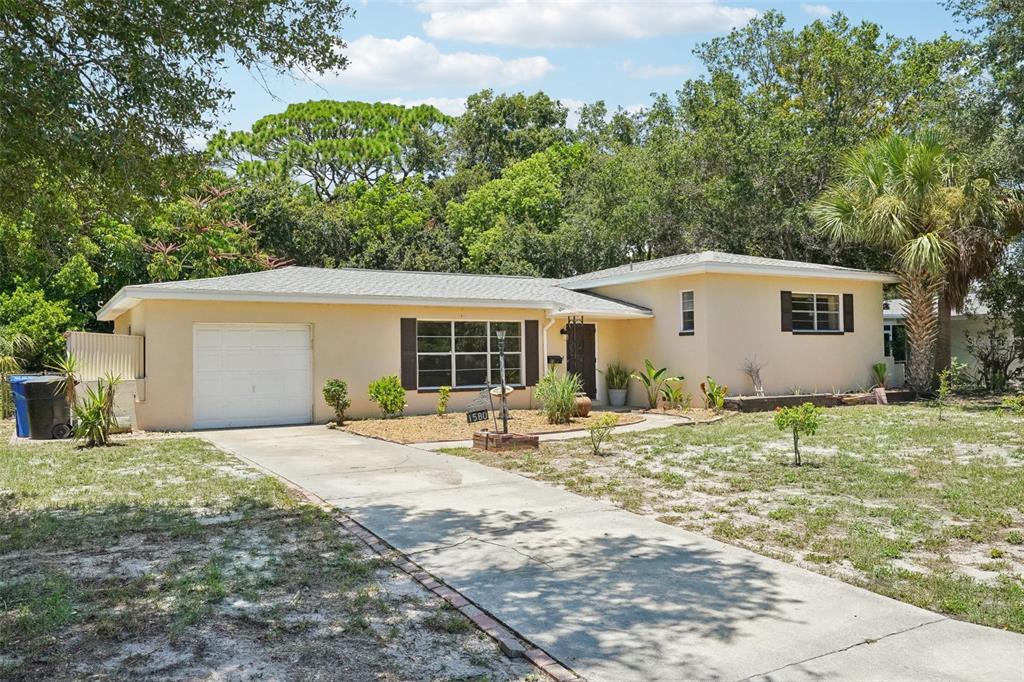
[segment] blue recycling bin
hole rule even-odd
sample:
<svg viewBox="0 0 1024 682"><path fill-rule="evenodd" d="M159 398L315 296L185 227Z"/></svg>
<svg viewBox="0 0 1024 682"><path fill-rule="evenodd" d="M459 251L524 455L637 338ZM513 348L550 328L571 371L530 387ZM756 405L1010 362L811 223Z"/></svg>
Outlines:
<svg viewBox="0 0 1024 682"><path fill-rule="evenodd" d="M32 374L20 374L18 375L9 375L8 380L11 386L13 397L16 427L16 435L20 438L28 438L30 434L29 418L28 411L28 402L24 386L24 382L40 375Z"/></svg>

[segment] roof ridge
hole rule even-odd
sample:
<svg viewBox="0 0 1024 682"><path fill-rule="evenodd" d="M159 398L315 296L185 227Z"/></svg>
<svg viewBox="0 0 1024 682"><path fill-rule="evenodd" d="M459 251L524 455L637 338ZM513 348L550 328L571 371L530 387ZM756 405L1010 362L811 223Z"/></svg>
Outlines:
<svg viewBox="0 0 1024 682"><path fill-rule="evenodd" d="M559 282L559 278L542 277L527 275L517 275L437 271L390 269L347 267L338 267L334 268L313 266L304 266L292 265L282 269L292 269L326 271L339 271L362 272L428 275L435 275L496 278L527 280L542 282Z"/></svg>

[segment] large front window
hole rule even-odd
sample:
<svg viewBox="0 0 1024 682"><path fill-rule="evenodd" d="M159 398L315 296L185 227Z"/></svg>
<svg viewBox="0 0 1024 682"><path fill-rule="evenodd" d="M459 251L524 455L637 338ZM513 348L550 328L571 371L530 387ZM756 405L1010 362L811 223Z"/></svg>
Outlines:
<svg viewBox="0 0 1024 682"><path fill-rule="evenodd" d="M505 351L506 383L512 385L522 384L522 326L520 322L450 321L429 321L419 320L417 326L418 384L419 388L437 388L441 386L470 387L496 385L500 382L497 332L503 330L505 334Z"/></svg>
<svg viewBox="0 0 1024 682"><path fill-rule="evenodd" d="M818 332L833 331L840 331L840 296L835 294L792 293L792 331Z"/></svg>

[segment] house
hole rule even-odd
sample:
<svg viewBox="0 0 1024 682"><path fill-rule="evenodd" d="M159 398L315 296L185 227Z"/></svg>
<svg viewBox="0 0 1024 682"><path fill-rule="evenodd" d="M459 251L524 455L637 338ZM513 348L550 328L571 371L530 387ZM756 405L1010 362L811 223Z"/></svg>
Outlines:
<svg viewBox="0 0 1024 682"><path fill-rule="evenodd" d="M883 357L882 288L893 275L847 268L704 251L635 263L560 280L525 277L293 267L240 275L123 287L98 313L98 319L113 322L115 334L144 337L144 366L137 381L135 416L138 428L176 430L328 421L334 415L321 397L322 384L332 376L347 380L352 397L351 416L362 417L379 413L365 391L371 380L397 373L407 393L408 414L433 411L439 386L452 385L451 410L462 409L485 384L498 382L497 332L505 331L507 379L515 388L510 398L513 408L534 406L533 388L548 366L581 374L586 391L600 404L606 397L602 371L611 361L640 368L645 358L685 377L684 388L699 400L699 385L707 374L728 385L733 394L753 391L740 367L747 357L766 363L762 376L768 393L854 389L870 384L870 366ZM643 405L643 392L633 385L629 404Z"/></svg>

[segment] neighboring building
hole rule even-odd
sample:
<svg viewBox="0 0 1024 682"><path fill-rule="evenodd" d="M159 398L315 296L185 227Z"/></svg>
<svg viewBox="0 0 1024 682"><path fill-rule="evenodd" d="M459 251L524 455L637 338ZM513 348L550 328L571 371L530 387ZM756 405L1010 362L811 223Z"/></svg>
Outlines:
<svg viewBox="0 0 1024 682"><path fill-rule="evenodd" d="M890 299L883 303L883 334L885 359L890 368L890 386L901 386L905 383L906 365L908 350L904 328L904 322L906 315L906 302L902 299ZM972 372L976 370L977 360L969 351L967 345L967 334L978 336L983 332L988 312L987 308L972 296L968 298L963 310L955 310L951 316L951 355L967 366Z"/></svg>
<svg viewBox="0 0 1024 682"><path fill-rule="evenodd" d="M358 417L378 414L366 393L367 384L383 375L398 374L406 390L409 414L433 411L438 386L453 386L452 410L462 409L486 383L497 383L496 331L507 332L507 364L513 407L533 406L533 387L548 364L581 374L587 392L600 403L605 399L603 367L616 361L637 369L646 358L686 378L684 387L699 401L699 384L708 375L730 386L731 394L753 392L741 368L746 357L766 363L762 375L767 393L857 389L870 385L870 366L883 357L882 288L896 279L890 274L798 262L707 252L637 263L565 279L293 267L249 274L123 287L98 313L98 319L113 322L115 333L146 337L144 378L137 380L136 422L139 428L172 430L329 421L333 414L320 395L323 383L332 376L347 380L353 402L349 413ZM631 405L643 405L643 393L634 385L629 397Z"/></svg>

